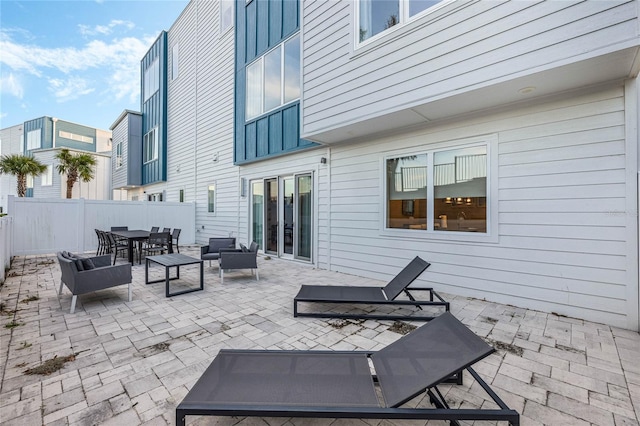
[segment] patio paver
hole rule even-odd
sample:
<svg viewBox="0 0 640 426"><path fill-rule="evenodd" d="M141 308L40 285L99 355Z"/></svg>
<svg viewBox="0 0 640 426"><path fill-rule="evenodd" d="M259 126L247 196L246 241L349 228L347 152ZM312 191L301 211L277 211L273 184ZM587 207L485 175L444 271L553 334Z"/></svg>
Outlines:
<svg viewBox="0 0 640 426"><path fill-rule="evenodd" d="M66 288L58 298L60 272L53 254L15 258L0 293L2 308L0 315L0 425L175 424L175 408L220 349L295 349L378 350L402 335L390 329L393 321L292 318L293 298L301 284L385 285L379 281L321 270L299 263L259 256L260 281L246 271L229 272L221 285L216 266L205 265L205 290L165 299L163 284L144 285L144 265L133 266L134 300L128 303L126 285L79 297L75 314L69 314L71 296ZM451 302L452 313L499 350L474 367L506 403L520 412L522 425L640 425L640 333L547 313L446 294L442 295ZM188 419L189 424L203 425L374 426L397 422L351 419L225 418L203 417ZM453 406L480 407L490 403L469 376L462 386L446 385L441 389ZM72 357L62 368L47 375L28 375L24 372L52 358ZM181 268L181 280L196 287L199 283L199 268ZM438 421L405 421L396 423L419 426L446 424ZM198 258L198 247L181 247L181 252ZM408 402L414 406L429 406L428 397ZM151 273L162 275L165 269L151 267Z"/></svg>

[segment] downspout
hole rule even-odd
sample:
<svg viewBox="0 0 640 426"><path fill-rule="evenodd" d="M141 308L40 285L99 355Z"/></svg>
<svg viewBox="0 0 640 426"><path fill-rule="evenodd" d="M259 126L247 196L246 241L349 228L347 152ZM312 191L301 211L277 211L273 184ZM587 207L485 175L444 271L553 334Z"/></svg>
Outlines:
<svg viewBox="0 0 640 426"><path fill-rule="evenodd" d="M327 161L328 165L327 170L327 192L328 190L327 199L327 265L327 270L332 271L332 257L331 253L332 241L332 219L331 215L332 209L332 178L331 171L332 167L331 148L327 146Z"/></svg>
<svg viewBox="0 0 640 426"><path fill-rule="evenodd" d="M57 118L53 117L51 119L53 124L52 127L52 147L55 148L56 146L56 123L58 120Z"/></svg>

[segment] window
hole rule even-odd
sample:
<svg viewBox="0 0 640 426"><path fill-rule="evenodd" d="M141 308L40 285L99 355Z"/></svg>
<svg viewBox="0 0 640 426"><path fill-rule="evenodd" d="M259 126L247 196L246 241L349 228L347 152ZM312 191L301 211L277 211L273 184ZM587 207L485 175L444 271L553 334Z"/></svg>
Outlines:
<svg viewBox="0 0 640 426"><path fill-rule="evenodd" d="M27 150L30 150L37 149L41 148L41 129L36 129L38 130L33 130L28 132L27 135Z"/></svg>
<svg viewBox="0 0 640 426"><path fill-rule="evenodd" d="M91 137L80 135L79 135L64 131L59 131L59 137L77 141L88 143L93 143L94 139Z"/></svg>
<svg viewBox="0 0 640 426"><path fill-rule="evenodd" d="M47 169L46 170L41 176L41 186L50 186L54 183L52 182L53 178L53 166L51 165L47 165Z"/></svg>
<svg viewBox="0 0 640 426"><path fill-rule="evenodd" d="M143 147L143 162L146 163L157 159L158 155L158 139L157 128L154 128L144 136Z"/></svg>
<svg viewBox="0 0 640 426"><path fill-rule="evenodd" d="M464 232L487 233L487 196L488 192L487 171L487 145L474 146L436 150L386 159L386 179L387 185L386 204L386 227L414 230L431 231L439 233L450 232Z"/></svg>
<svg viewBox="0 0 640 426"><path fill-rule="evenodd" d="M215 212L215 184L213 184L208 186L208 212L211 213Z"/></svg>
<svg viewBox="0 0 640 426"><path fill-rule="evenodd" d="M185 190L181 189L179 191L179 202L183 203L184 201L184 191Z"/></svg>
<svg viewBox="0 0 640 426"><path fill-rule="evenodd" d="M233 0L220 0L220 34L225 33L228 29L232 27L233 23L233 10L234 4Z"/></svg>
<svg viewBox="0 0 640 426"><path fill-rule="evenodd" d="M359 0L358 33L358 41L362 42L375 36L398 24L404 23L414 16L424 11L441 2L443 0Z"/></svg>
<svg viewBox="0 0 640 426"><path fill-rule="evenodd" d="M178 78L179 72L179 46L177 43L173 45L172 52L172 80L174 80Z"/></svg>
<svg viewBox="0 0 640 426"><path fill-rule="evenodd" d="M151 63L145 71L144 78L144 101L146 101L154 94L159 90L160 71L159 67L159 63L158 58Z"/></svg>
<svg viewBox="0 0 640 426"><path fill-rule="evenodd" d="M297 100L300 96L300 40L298 34L261 57L246 68L246 119L250 120L262 114L270 111L290 102Z"/></svg>
<svg viewBox="0 0 640 426"><path fill-rule="evenodd" d="M122 141L118 141L115 147L115 168L118 169L123 166L122 147Z"/></svg>

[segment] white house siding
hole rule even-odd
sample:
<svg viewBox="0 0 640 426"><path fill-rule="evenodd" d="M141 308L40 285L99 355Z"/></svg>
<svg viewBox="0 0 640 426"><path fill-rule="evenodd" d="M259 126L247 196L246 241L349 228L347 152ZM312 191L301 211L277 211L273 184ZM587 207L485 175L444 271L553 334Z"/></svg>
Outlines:
<svg viewBox="0 0 640 426"><path fill-rule="evenodd" d="M178 201L180 190L184 190L184 201L196 201L196 241L203 244L212 236L227 236L238 228L238 167L233 165L233 78L234 50L233 29L221 35L219 31L219 2L190 2L168 33L168 65L171 70L172 60L171 50L174 44L179 43L179 75L177 79L168 81L168 168L166 188L167 201ZM216 186L216 212L212 213L207 212L208 186L214 182ZM154 185L150 190L160 186Z"/></svg>
<svg viewBox="0 0 640 426"><path fill-rule="evenodd" d="M359 144L339 145L331 149L330 240L330 269L376 278L390 277L413 256L419 255L433 264L420 278L418 284L431 284L438 290L597 321L630 329L638 330L638 220L626 213L638 193L635 178L637 171L637 139L627 140L625 121L637 116L637 87L629 81L627 99L622 85L557 98L538 105L513 106L499 113L471 118L391 137L373 139ZM489 173L497 173L498 216L495 242L466 242L460 239L448 242L430 238L419 230L406 232L404 236L391 236L382 229L384 210L384 156L399 150L429 148L431 144L476 137L489 134L495 140L490 148L498 152L498 167ZM625 112L625 102L632 107Z"/></svg>
<svg viewBox="0 0 640 426"><path fill-rule="evenodd" d="M126 187L128 183L127 178L128 158L127 153L128 149L129 129L129 116L127 114L112 130L112 141L113 139L112 148L113 148L112 155L113 160L112 163L112 185L114 189ZM117 169L117 161L115 148L119 142L122 144L122 166Z"/></svg>
<svg viewBox="0 0 640 426"><path fill-rule="evenodd" d="M434 12L389 30L385 35L354 50L355 1L329 1L303 2L303 81L302 136L313 139L316 134L346 125L492 85L637 45L638 27L638 1L594 1L580 2L558 1L532 2L455 1L445 4ZM419 122L433 117L419 117L420 110L413 114ZM579 81L581 75L574 75L572 80Z"/></svg>
<svg viewBox="0 0 640 426"><path fill-rule="evenodd" d="M22 124L0 129L0 155L4 156L14 154L20 154L21 150L21 144L23 131L22 128ZM8 208L8 195L17 195L17 180L15 176L11 175L0 174L0 207L2 207L2 211L6 213Z"/></svg>

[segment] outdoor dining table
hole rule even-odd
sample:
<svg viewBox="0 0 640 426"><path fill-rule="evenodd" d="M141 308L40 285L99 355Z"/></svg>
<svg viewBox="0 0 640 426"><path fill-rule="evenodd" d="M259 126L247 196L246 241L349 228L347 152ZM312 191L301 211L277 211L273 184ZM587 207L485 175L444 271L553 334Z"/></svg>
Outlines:
<svg viewBox="0 0 640 426"><path fill-rule="evenodd" d="M148 240L150 235L150 231L142 230L129 230L125 231L114 231L110 232L114 235L127 239L128 243L128 261L133 264L133 245L134 241L143 241ZM141 264L141 260L139 263Z"/></svg>

